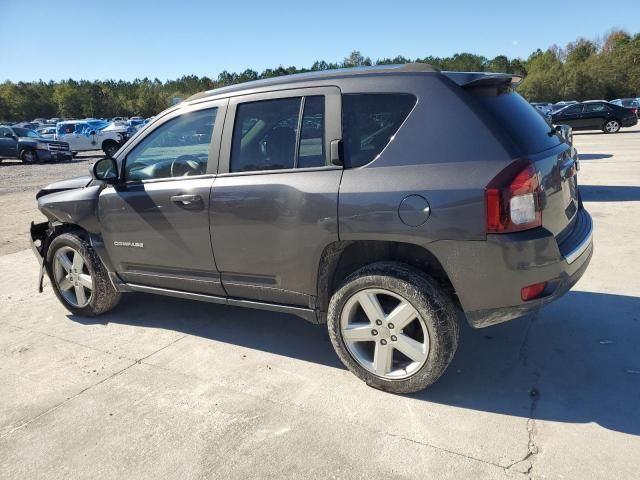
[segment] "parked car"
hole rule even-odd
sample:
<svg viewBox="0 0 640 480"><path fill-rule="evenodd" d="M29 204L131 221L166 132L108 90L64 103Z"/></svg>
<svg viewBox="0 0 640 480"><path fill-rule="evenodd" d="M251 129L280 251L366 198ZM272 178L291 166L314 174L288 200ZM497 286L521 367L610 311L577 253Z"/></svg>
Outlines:
<svg viewBox="0 0 640 480"><path fill-rule="evenodd" d="M21 122L14 125L14 126L25 129L30 130L35 130L39 128L39 124L32 122Z"/></svg>
<svg viewBox="0 0 640 480"><path fill-rule="evenodd" d="M640 117L640 98L626 98L620 99L611 100L610 103L620 106L628 108L633 111L636 115Z"/></svg>
<svg viewBox="0 0 640 480"><path fill-rule="evenodd" d="M54 126L50 126L42 127L40 128L36 131L41 138L44 138L54 140L55 138L56 133L56 129L55 124Z"/></svg>
<svg viewBox="0 0 640 480"><path fill-rule="evenodd" d="M11 126L0 126L0 157L19 158L24 163L33 163L51 161L60 161L71 160L72 156L67 143L44 138L35 131L19 127Z"/></svg>
<svg viewBox="0 0 640 480"><path fill-rule="evenodd" d="M552 105L552 113L554 113L569 105L575 104L579 102L575 101L561 101Z"/></svg>
<svg viewBox="0 0 640 480"><path fill-rule="evenodd" d="M548 102L531 102L532 107L533 106L545 114L551 114L552 110L552 104Z"/></svg>
<svg viewBox="0 0 640 480"><path fill-rule="evenodd" d="M473 327L486 327L536 310L567 292L583 274L592 256L592 222L580 199L576 177L577 151L557 136L529 104L510 87L520 79L509 74L440 72L422 63L313 73L262 80L200 93L162 113L111 158L94 163L89 177L52 184L37 193L38 207L50 221L31 225L33 248L61 303L76 316L95 316L115 308L123 292L145 292L294 314L313 322L327 324L333 347L348 369L371 386L393 392L414 392L435 383L452 359L458 343L458 309Z"/></svg>
<svg viewBox="0 0 640 480"><path fill-rule="evenodd" d="M138 130L148 123L146 119L139 117L137 118L132 118L126 122L127 134L129 137L134 135Z"/></svg>
<svg viewBox="0 0 640 480"><path fill-rule="evenodd" d="M570 126L561 124L559 125L554 125L552 120L552 116L550 112L544 112L536 108L537 113L538 112L548 125L551 133L554 133L558 135L566 142L571 146L573 144L573 140L572 129Z"/></svg>
<svg viewBox="0 0 640 480"><path fill-rule="evenodd" d="M113 156L125 140L122 133L115 131L105 130L109 124L101 120L79 120L61 122L56 125L56 139L67 142L74 154L81 151L89 151L101 149L108 156Z"/></svg>
<svg viewBox="0 0 640 480"><path fill-rule="evenodd" d="M630 127L636 125L638 121L637 115L629 109L604 101L587 101L568 106L554 113L552 117L554 124L565 124L570 126L575 130L601 130L606 133L616 133L623 127Z"/></svg>

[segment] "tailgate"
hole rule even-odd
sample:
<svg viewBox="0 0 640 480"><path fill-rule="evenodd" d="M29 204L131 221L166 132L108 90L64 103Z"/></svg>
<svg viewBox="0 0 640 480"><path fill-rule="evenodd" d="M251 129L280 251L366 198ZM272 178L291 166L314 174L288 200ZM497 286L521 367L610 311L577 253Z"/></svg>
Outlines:
<svg viewBox="0 0 640 480"><path fill-rule="evenodd" d="M578 211L579 201L579 196L577 184L578 155L575 149L565 143L555 148L530 157L534 163L540 179L540 199L542 210L542 226L554 234L559 243L570 233Z"/></svg>

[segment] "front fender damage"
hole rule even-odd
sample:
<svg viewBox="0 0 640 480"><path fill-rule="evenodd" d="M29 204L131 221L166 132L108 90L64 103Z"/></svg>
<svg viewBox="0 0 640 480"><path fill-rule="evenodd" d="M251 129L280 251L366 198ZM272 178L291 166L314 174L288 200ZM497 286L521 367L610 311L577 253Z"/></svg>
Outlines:
<svg viewBox="0 0 640 480"><path fill-rule="evenodd" d="M38 199L38 209L52 222L57 221L63 223L77 225L90 233L94 234L99 233L100 230L97 218L97 205L99 194L103 187L102 185L94 185L83 188L63 191L43 196Z"/></svg>
<svg viewBox="0 0 640 480"><path fill-rule="evenodd" d="M37 223L31 222L30 231L31 247L38 261L40 266L38 282L38 290L41 294L43 291L43 284L45 269L44 260L52 232L50 228L50 224L47 222Z"/></svg>
<svg viewBox="0 0 640 480"><path fill-rule="evenodd" d="M46 270L45 260L49 246L53 238L71 228L80 228L90 235L99 235L99 224L97 218L97 204L100 191L103 187L100 185L91 186L60 191L39 196L37 200L39 210L48 218L48 222L37 223L32 222L30 228L31 247L40 265L38 284L39 293L43 291L43 283Z"/></svg>

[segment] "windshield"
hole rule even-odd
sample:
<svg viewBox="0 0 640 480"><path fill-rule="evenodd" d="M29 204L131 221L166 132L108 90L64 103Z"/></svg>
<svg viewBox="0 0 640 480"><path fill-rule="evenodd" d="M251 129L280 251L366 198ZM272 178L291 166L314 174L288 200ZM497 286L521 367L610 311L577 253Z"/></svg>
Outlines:
<svg viewBox="0 0 640 480"><path fill-rule="evenodd" d="M13 129L15 133L18 137L26 137L39 138L40 136L38 133L32 130L24 128L13 128Z"/></svg>

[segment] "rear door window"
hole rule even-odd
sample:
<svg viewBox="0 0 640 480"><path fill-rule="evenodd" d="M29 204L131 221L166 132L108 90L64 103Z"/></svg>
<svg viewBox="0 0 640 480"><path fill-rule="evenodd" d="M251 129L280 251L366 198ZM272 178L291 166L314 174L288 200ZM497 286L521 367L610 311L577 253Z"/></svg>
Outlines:
<svg viewBox="0 0 640 480"><path fill-rule="evenodd" d="M585 107L584 112L587 113L605 112L609 110L609 109L606 105L599 103L595 103L597 104L586 104Z"/></svg>
<svg viewBox="0 0 640 480"><path fill-rule="evenodd" d="M362 166L369 163L377 157L389 142L392 136L397 132L416 102L416 97L409 94L345 94L342 98L342 114L345 166L352 168Z"/></svg>
<svg viewBox="0 0 640 480"><path fill-rule="evenodd" d="M564 111L563 109L562 113L565 114L570 115L582 113L583 109L583 105L575 105L567 107Z"/></svg>
<svg viewBox="0 0 640 480"><path fill-rule="evenodd" d="M301 168L321 167L326 165L324 144L325 116L324 96L293 97L243 103L238 105L234 124L230 166L230 172L262 171Z"/></svg>

